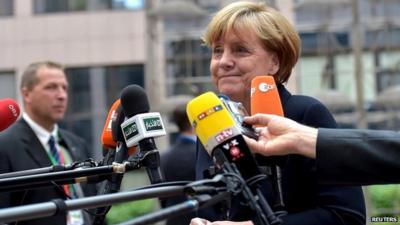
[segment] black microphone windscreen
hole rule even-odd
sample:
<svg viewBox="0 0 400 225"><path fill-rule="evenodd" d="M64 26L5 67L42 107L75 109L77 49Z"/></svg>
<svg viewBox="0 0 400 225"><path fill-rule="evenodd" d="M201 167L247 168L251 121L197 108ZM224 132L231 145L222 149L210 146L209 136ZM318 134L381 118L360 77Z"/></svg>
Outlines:
<svg viewBox="0 0 400 225"><path fill-rule="evenodd" d="M149 102L145 90L141 87L137 85L130 85L126 87L121 91L121 98L120 96L121 101L125 114L127 117L131 117L137 115L137 114L146 113L150 111Z"/></svg>
<svg viewBox="0 0 400 225"><path fill-rule="evenodd" d="M112 123L111 124L111 128L112 138L115 142L120 141L124 141L124 137L122 132L121 125L124 121L125 117L125 114L122 105L119 105L115 111L115 115L116 115L113 119Z"/></svg>

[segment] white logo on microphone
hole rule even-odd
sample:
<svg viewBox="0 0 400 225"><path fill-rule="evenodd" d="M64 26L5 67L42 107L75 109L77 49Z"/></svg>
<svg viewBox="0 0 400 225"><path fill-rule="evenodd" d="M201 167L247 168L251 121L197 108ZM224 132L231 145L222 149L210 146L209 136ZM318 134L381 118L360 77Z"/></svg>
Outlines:
<svg viewBox="0 0 400 225"><path fill-rule="evenodd" d="M251 95L250 96L252 97L256 90L253 86L251 89Z"/></svg>
<svg viewBox="0 0 400 225"><path fill-rule="evenodd" d="M17 111L11 103L9 106L8 104L8 107L11 111L14 117L18 117L18 115Z"/></svg>
<svg viewBox="0 0 400 225"><path fill-rule="evenodd" d="M273 89L274 87L274 86L263 82L261 83L260 83L258 87L261 92L268 92L268 91Z"/></svg>

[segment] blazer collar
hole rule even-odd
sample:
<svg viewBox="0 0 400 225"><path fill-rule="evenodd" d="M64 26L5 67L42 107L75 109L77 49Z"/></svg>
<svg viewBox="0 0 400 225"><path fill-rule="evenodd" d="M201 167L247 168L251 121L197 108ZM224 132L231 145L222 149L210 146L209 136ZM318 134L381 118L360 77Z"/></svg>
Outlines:
<svg viewBox="0 0 400 225"><path fill-rule="evenodd" d="M62 129L59 129L60 144L64 146L67 151L68 151L72 158L72 160L76 160L80 154L79 152L79 148L77 146L75 142L73 142L69 137L68 139L68 135L66 131Z"/></svg>
<svg viewBox="0 0 400 225"><path fill-rule="evenodd" d="M46 151L34 132L33 131L24 119L20 119L18 123L21 127L21 129L19 129L21 140L24 146L24 150L33 160L40 167L47 167L51 165L51 163Z"/></svg>
<svg viewBox="0 0 400 225"><path fill-rule="evenodd" d="M284 85L280 84L277 84L279 94L281 102L283 109L285 109L285 105L287 101L288 103L289 98L291 97L291 93L286 89Z"/></svg>

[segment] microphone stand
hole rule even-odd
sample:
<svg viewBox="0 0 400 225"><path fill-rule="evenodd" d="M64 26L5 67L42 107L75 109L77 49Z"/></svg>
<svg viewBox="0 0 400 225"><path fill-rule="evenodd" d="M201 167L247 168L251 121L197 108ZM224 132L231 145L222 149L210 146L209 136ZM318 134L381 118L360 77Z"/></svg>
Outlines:
<svg viewBox="0 0 400 225"><path fill-rule="evenodd" d="M112 174L109 179L102 183L97 195L101 195L118 192L120 190L120 186L123 178L123 174ZM113 160L114 163L121 163L126 159L128 158L128 149L125 143L118 140L116 148L114 151L109 151L109 154L107 155L109 159L104 159L108 161L109 160ZM93 219L93 225L103 225L104 223L105 217L109 210L110 210L111 206L107 206L103 207L99 207L95 209L95 215Z"/></svg>
<svg viewBox="0 0 400 225"><path fill-rule="evenodd" d="M151 224L160 221L178 216L190 212L200 209L208 207L230 198L231 194L232 193L226 192L213 196L205 194L193 197L193 198L184 202L175 205L170 207L165 208L155 212L141 216L125 222L118 224L119 225L140 225Z"/></svg>
<svg viewBox="0 0 400 225"><path fill-rule="evenodd" d="M262 193L258 184L257 184L261 177L256 177L249 181L248 181L255 191L255 195L245 181L244 186L242 194L246 201L249 205L252 210L254 210L257 216L257 220L252 222L256 224L265 225L278 225L283 223L280 218L276 216L271 207L267 201ZM240 174L240 173L235 164L225 161L223 167L223 172L228 173Z"/></svg>
<svg viewBox="0 0 400 225"><path fill-rule="evenodd" d="M54 185L54 183L61 185L62 184L78 183L86 181L93 181L97 182L108 178L103 175L116 174L121 174L127 171L139 168L138 162L130 161L132 162L124 162L123 164L115 163L112 165L102 166L69 171L64 171L24 176L20 176L16 177L0 179L0 192L6 192L20 190L30 189L39 187L48 186Z"/></svg>
<svg viewBox="0 0 400 225"><path fill-rule="evenodd" d="M139 200L150 198L165 198L183 194L192 195L195 193L215 193L220 189L207 184L214 184L219 183L223 176L221 175L212 180L205 180L194 182L184 186L167 186L165 187L160 185L155 187L126 192L122 192L84 198L68 200L56 199L49 202L33 204L2 209L0 209L0 223L4 223L34 219L53 216L59 213L64 213L65 211L89 208L95 208L128 201Z"/></svg>
<svg viewBox="0 0 400 225"><path fill-rule="evenodd" d="M77 199L68 200L56 199L50 202L40 203L0 209L0 223L4 223L34 219L53 216L59 213L64 213L65 211L89 208L94 208L129 201L139 200L158 197L169 197L183 194L184 186L170 186L168 187L159 187L128 192L123 192Z"/></svg>
<svg viewBox="0 0 400 225"><path fill-rule="evenodd" d="M181 203L144 215L122 223L117 225L129 225L150 224L177 216L200 209L208 207L227 200L231 198L231 196L241 192L243 185L239 185L245 182L241 179L228 179L233 174L219 174L210 179L200 180L187 184L183 192L192 197L190 199ZM214 185L218 186L223 185L217 189ZM235 176L233 177L237 178L239 177Z"/></svg>
<svg viewBox="0 0 400 225"><path fill-rule="evenodd" d="M51 172L66 171L71 170L82 167L93 167L97 165L98 164L92 160L94 159L89 159L83 162L75 162L71 164L67 165L55 165L47 167L33 169L20 171L13 172L0 174L0 179L9 178L15 177L32 175L37 174L49 173Z"/></svg>

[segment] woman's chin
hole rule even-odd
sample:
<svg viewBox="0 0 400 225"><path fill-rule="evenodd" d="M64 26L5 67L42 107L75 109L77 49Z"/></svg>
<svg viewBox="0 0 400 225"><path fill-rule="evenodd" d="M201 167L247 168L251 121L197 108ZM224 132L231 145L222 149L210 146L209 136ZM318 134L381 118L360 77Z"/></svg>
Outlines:
<svg viewBox="0 0 400 225"><path fill-rule="evenodd" d="M236 82L234 83L228 82L222 83L222 82L218 84L218 89L221 93L230 94L235 94L239 93L239 92L241 88L241 84Z"/></svg>
<svg viewBox="0 0 400 225"><path fill-rule="evenodd" d="M220 93L229 96L227 97L233 96L237 94L237 93L238 92L233 89L220 88L218 89Z"/></svg>
<svg viewBox="0 0 400 225"><path fill-rule="evenodd" d="M231 99L232 100L236 99L240 96L240 92L236 89L232 88L220 88L219 91L220 93L225 95Z"/></svg>

